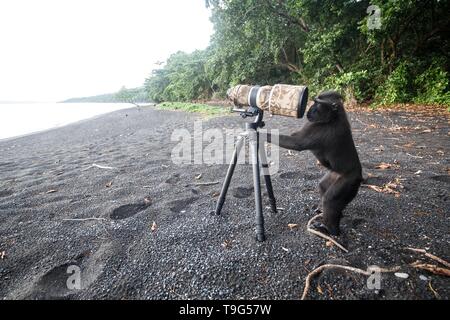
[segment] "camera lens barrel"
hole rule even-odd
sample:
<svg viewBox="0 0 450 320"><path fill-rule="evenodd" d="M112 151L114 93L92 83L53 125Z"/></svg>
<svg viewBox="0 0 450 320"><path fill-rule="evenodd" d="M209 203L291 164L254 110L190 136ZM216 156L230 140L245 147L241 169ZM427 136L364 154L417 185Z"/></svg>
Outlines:
<svg viewBox="0 0 450 320"><path fill-rule="evenodd" d="M300 92L300 95L298 101L298 114L297 118L302 118L304 115L306 110L308 99L309 90L307 86L303 87L303 91Z"/></svg>
<svg viewBox="0 0 450 320"><path fill-rule="evenodd" d="M277 115L288 116L298 118L302 118L305 112L308 99L308 88L305 86L298 86L282 84L277 84L273 86L259 86L239 85L229 89L227 92L228 98L233 101L235 105L241 107L246 106L257 107L267 111L272 114Z"/></svg>
<svg viewBox="0 0 450 320"><path fill-rule="evenodd" d="M249 95L248 96L248 105L252 107L259 107L257 103L257 100L258 94L260 91L261 86L253 86L250 91Z"/></svg>

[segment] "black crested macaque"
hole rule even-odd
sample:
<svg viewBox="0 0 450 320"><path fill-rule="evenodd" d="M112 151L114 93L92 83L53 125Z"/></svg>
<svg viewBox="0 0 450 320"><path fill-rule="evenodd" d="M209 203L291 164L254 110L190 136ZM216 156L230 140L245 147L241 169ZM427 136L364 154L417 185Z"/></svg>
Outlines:
<svg viewBox="0 0 450 320"><path fill-rule="evenodd" d="M280 134L278 142L280 147L297 151L310 150L324 167L330 170L320 181L319 187L323 217L323 225L315 227L336 236L340 233L339 225L343 210L355 197L362 181L362 169L356 148L352 137L351 128L344 109L342 96L334 91L327 91L320 94L314 101L307 113L307 121L300 130L288 136ZM268 143L272 141L270 133L267 138Z"/></svg>

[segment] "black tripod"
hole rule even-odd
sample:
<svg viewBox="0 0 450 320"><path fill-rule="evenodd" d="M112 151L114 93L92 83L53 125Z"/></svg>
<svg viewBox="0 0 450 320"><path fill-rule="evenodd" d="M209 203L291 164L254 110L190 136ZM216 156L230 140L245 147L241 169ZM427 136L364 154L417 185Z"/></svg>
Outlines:
<svg viewBox="0 0 450 320"><path fill-rule="evenodd" d="M239 112L243 118L256 116L255 121L246 123L246 129L244 133L238 137L233 154L219 198L216 207L215 213L219 215L222 209L230 183L233 174L235 169L239 154L247 136L249 140L251 163L252 163L256 214L256 231L257 241L261 242L265 240L264 225L264 219L262 211L262 202L260 182L260 165L261 165L264 176L266 186L272 212L276 213L277 211L275 199L265 151L264 144L260 145L259 140L259 134L258 129L264 127L263 116L263 110L256 107L251 107L247 110L243 109L233 109L234 112Z"/></svg>

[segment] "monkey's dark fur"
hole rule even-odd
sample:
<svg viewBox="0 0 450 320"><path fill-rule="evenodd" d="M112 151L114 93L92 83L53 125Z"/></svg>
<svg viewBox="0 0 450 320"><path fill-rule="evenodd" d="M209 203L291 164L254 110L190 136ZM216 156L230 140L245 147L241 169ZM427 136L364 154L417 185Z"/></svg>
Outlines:
<svg viewBox="0 0 450 320"><path fill-rule="evenodd" d="M327 91L319 95L307 113L307 121L301 129L289 136L279 135L279 146L288 149L300 151L305 150L311 150L321 164L329 170L319 183L319 188L324 219L323 224L327 232L333 235L339 235L339 223L344 209L355 197L362 181L361 164L353 140L350 126L344 109L342 96L338 93L333 91ZM268 142L272 142L271 135L268 135Z"/></svg>

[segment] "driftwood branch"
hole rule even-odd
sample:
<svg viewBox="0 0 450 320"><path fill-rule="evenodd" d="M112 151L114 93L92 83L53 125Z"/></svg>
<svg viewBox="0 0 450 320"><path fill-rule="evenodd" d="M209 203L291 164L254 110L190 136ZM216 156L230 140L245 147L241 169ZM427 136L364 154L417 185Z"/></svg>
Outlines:
<svg viewBox="0 0 450 320"><path fill-rule="evenodd" d="M102 218L98 218L93 217L89 218L81 218L67 219L63 219L63 221L88 221L92 220L101 221L105 221L108 219Z"/></svg>
<svg viewBox="0 0 450 320"><path fill-rule="evenodd" d="M441 275L449 277L450 275L450 270L446 268L439 267L435 265L417 262L411 264L411 266L418 269L425 270L437 275Z"/></svg>
<svg viewBox="0 0 450 320"><path fill-rule="evenodd" d="M326 269L340 269L342 270L354 272L363 275L367 276L371 276L372 275L372 271L368 270L364 270L357 268L356 268L349 266L330 264L325 264L315 269L311 272L308 275L306 279L305 284L304 290L302 295L301 300L305 299L309 291L312 278L314 277ZM395 268L386 269L380 268L376 270L383 273L397 272L400 268L401 267L393 267Z"/></svg>
<svg viewBox="0 0 450 320"><path fill-rule="evenodd" d="M311 282L312 278L316 276L322 272L327 269L338 269L357 273L366 276L372 276L372 270L365 270L348 266L332 264L325 264L315 269L308 274L305 281L305 285L301 299L301 301L305 299L309 291L311 286ZM446 276L450 276L450 271L449 269L430 264L422 263L419 261L410 264L410 266L415 268L428 271L434 274ZM441 258L429 253L425 249L409 248L404 248L417 253L420 253L433 260L438 262L447 267L450 267L450 263ZM381 268L377 269L378 272L385 273L389 273L396 272L400 270L400 266L389 268L390 269ZM308 223L308 231L312 232L309 229L309 225L316 219L321 216L321 214L312 218ZM430 287L435 294L438 294L431 287L431 282ZM325 236L327 240L329 237ZM322 237L322 234L318 236Z"/></svg>
<svg viewBox="0 0 450 320"><path fill-rule="evenodd" d="M435 261L445 266L447 268L440 267L436 265L429 264L420 262L421 261L417 261L409 265L417 269L425 270L437 275L450 276L450 263L441 258L429 253L425 250L423 249L413 248L407 247L409 248L405 248L405 249L418 253L420 253L434 261Z"/></svg>
<svg viewBox="0 0 450 320"><path fill-rule="evenodd" d="M427 251L423 249L411 248L410 247L406 248L406 249L411 251L423 254L427 257L431 259L440 263L448 268L450 268L450 263L434 255L427 252Z"/></svg>
<svg viewBox="0 0 450 320"><path fill-rule="evenodd" d="M101 169L114 170L118 168L107 166L99 165L94 163L93 165L92 163L92 167L100 168Z"/></svg>
<svg viewBox="0 0 450 320"><path fill-rule="evenodd" d="M220 183L221 182L217 181L215 182L201 182L195 183L195 185L200 186L205 186L216 185Z"/></svg>
<svg viewBox="0 0 450 320"><path fill-rule="evenodd" d="M318 218L322 216L322 214L318 214L309 220L307 226L307 231L311 233L329 241L336 245L338 247L345 252L348 252L348 250L331 237L323 233L313 229L311 227L312 222L313 222Z"/></svg>

